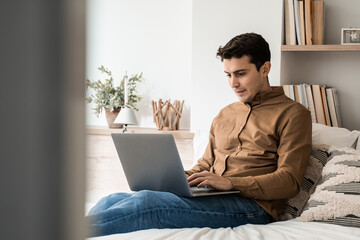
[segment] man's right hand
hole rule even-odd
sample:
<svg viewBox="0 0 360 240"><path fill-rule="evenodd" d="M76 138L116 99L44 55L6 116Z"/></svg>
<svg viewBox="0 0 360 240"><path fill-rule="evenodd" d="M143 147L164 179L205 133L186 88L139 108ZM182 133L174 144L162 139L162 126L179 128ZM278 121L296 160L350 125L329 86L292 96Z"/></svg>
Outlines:
<svg viewBox="0 0 360 240"><path fill-rule="evenodd" d="M209 171L202 171L204 172L196 173L192 174L188 179L189 185L192 186L203 187L208 186L213 188L217 190L225 191L234 189L233 188L233 184L228 178L216 175L216 174L208 172Z"/></svg>

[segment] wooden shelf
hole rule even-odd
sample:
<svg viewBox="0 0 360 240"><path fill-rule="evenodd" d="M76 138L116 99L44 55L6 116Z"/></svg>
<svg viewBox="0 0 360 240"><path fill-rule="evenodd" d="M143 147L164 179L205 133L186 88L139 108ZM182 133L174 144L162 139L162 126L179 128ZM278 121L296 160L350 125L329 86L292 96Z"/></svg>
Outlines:
<svg viewBox="0 0 360 240"><path fill-rule="evenodd" d="M309 52L313 51L322 52L337 52L356 51L360 51L360 45L282 45L281 47L281 51L284 52Z"/></svg>
<svg viewBox="0 0 360 240"><path fill-rule="evenodd" d="M190 130L185 130L179 129L181 130L167 131L159 130L155 128L151 128L133 127L128 127L128 132L131 133L148 133L167 134L171 134L177 139L193 139L194 135L194 133L189 131ZM99 126L87 126L86 131L87 135L109 135L112 133L122 133L123 129L121 128L111 128Z"/></svg>

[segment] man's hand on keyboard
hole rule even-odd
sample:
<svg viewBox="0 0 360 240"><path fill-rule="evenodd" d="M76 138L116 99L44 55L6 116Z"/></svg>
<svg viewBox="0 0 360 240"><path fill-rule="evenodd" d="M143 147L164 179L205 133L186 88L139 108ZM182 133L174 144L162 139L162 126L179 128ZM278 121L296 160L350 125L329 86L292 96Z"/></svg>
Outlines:
<svg viewBox="0 0 360 240"><path fill-rule="evenodd" d="M192 186L202 187L207 186L214 188L214 189L223 191L232 190L233 186L230 180L224 177L211 173L207 171L202 171L204 172L196 173L192 174L188 179L189 185Z"/></svg>

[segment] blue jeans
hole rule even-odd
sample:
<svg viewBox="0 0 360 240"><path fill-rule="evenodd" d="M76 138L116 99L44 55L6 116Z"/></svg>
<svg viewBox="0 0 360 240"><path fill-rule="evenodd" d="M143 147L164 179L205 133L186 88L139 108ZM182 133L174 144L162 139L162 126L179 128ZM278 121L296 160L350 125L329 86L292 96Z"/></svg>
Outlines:
<svg viewBox="0 0 360 240"><path fill-rule="evenodd" d="M216 228L225 227L234 227L248 223L257 224L264 224L272 222L272 217L253 201L235 194L188 198L178 196L174 194L166 192L159 192L146 190L133 193L115 193L101 199L90 211L87 217L90 226L91 236L106 235L155 228L172 228L205 227Z"/></svg>

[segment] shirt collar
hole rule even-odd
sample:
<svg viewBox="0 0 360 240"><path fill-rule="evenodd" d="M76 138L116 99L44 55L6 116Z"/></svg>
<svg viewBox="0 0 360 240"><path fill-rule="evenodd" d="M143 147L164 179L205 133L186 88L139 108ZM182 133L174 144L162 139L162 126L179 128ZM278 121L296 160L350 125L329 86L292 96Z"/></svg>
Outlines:
<svg viewBox="0 0 360 240"><path fill-rule="evenodd" d="M246 102L251 106L253 106L258 105L265 102L270 99L283 95L284 95L284 92L283 87L279 86L281 87L271 87L271 91L266 92L264 93L260 93L255 96L250 102Z"/></svg>

